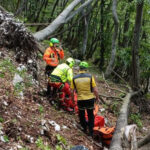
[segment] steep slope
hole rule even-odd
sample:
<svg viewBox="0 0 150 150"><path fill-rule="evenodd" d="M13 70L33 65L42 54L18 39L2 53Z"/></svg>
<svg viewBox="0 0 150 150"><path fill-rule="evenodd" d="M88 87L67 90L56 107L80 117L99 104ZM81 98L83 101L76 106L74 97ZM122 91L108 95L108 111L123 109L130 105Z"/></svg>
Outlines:
<svg viewBox="0 0 150 150"><path fill-rule="evenodd" d="M15 60L14 53L2 47L0 50L0 150L7 150L9 149L16 150L20 149L25 150L36 150L40 149L45 150L62 150L69 150L72 146L77 145L82 145L86 146L90 150L101 150L100 146L96 143L79 129L78 121L78 117L74 114L70 114L62 110L57 110L57 107L51 105L48 98L41 94L46 86L46 79L44 75L44 69L45 65L44 62L39 59L37 63L39 64L39 77L38 75L39 82L35 81L30 74L26 69L26 64L18 64ZM119 109L122 103L120 97L124 95L121 91L121 86L113 83L109 82L109 84L96 73L95 76L101 97L100 114L104 116L107 126L115 126ZM150 128L148 121L150 119L148 115L144 115L142 119L138 118L135 114L139 109L132 103L132 113L135 115L131 115L129 121L137 123L140 127L137 133L138 137L145 134ZM143 123L141 126L141 121Z"/></svg>
<svg viewBox="0 0 150 150"><path fill-rule="evenodd" d="M14 61L13 54L7 52L1 49L0 64L0 149L6 150L11 149L34 149L32 150L41 149L63 149L67 150L74 145L84 145L91 149L99 149L93 142L92 140L87 139L85 135L76 127L76 116L68 113L61 110L60 111L56 110L54 106L52 107L46 97L43 97L39 95L40 88L38 83L34 81L30 75L23 66L18 64ZM21 81L15 84L14 77L15 75L19 75L22 79ZM43 82L45 82L42 86L46 88L46 83L44 77ZM22 70L18 68L24 68ZM56 131L60 129L60 131Z"/></svg>

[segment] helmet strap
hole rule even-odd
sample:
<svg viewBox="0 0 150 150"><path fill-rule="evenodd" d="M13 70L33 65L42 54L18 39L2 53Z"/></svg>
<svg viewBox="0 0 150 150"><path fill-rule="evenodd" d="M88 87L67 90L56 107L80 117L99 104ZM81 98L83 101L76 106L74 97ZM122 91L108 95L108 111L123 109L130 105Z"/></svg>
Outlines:
<svg viewBox="0 0 150 150"><path fill-rule="evenodd" d="M68 66L70 64L67 60L66 63Z"/></svg>

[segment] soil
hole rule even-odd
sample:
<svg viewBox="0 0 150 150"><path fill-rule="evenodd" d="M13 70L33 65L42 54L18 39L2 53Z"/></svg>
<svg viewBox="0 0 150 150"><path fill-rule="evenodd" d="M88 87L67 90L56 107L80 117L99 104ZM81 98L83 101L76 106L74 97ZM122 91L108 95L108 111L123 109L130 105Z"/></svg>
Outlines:
<svg viewBox="0 0 150 150"><path fill-rule="evenodd" d="M13 83L12 84L13 77L7 70L4 74L4 77L0 78L0 137L5 137L5 143L1 138L0 141L0 150L13 150L24 149L35 150L42 149L42 145L48 145L55 150L56 146L60 146L64 150L69 150L71 146L79 145L83 145L90 150L100 150L102 149L93 139L89 137L80 130L79 125L78 116L73 113L71 114L61 109L59 111L55 105L51 105L49 101L50 99L43 94L46 87L47 82L44 73L45 65L43 61L39 60L40 71L39 74L39 81L40 85L34 85L28 88L24 89L24 98L22 99L15 95ZM103 96L102 98L105 103L100 103L100 109L105 108L104 112L100 113L100 115L104 116L106 120L106 126L115 126L117 119L117 113L122 103L119 99L114 106L114 102L115 99L109 98ZM120 93L119 89L126 90L123 86L112 83L108 83L104 80L99 80L98 75L95 76L100 94L103 94L109 96L114 96L119 97ZM144 114L141 120L143 124L141 129L139 127L137 134L139 139L144 135L150 130L149 119L150 119L149 115ZM0 51L4 54L0 58L0 62L6 59L11 58L13 64L17 67L19 66L14 59L13 54L6 52L2 49ZM55 121L60 127L60 131L56 131L54 125L49 121ZM40 138L42 140L41 145L37 142ZM133 103L134 108L138 109Z"/></svg>

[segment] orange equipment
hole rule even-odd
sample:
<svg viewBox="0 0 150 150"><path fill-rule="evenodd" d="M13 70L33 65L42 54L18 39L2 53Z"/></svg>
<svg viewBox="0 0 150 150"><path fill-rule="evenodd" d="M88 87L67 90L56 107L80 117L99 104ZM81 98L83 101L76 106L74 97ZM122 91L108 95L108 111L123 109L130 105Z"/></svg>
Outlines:
<svg viewBox="0 0 150 150"><path fill-rule="evenodd" d="M102 144L108 147L109 147L109 146L111 142L112 137L115 130L115 127L110 127L112 128L108 127L94 127L93 131L94 129L94 139L95 137L98 141L102 140Z"/></svg>
<svg viewBox="0 0 150 150"><path fill-rule="evenodd" d="M46 61L47 65L55 67L59 64L59 58L62 59L64 58L64 51L63 50L59 50L59 49L52 47L48 47L50 48L47 48L44 54L43 59Z"/></svg>

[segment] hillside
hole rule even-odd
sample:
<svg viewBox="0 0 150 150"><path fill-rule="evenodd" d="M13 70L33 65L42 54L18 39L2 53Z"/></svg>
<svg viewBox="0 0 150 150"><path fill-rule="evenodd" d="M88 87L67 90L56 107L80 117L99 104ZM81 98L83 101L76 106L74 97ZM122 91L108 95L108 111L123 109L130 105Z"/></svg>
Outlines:
<svg viewBox="0 0 150 150"><path fill-rule="evenodd" d="M61 150L68 150L75 145L82 145L86 146L90 150L97 150L102 149L95 142L81 131L78 127L78 117L74 114L70 114L61 109L62 110L57 110L57 107L51 105L47 97L42 94L46 85L46 80L44 74L44 68L45 64L40 58L38 61L39 67L39 82L35 81L27 70L25 66L17 63L15 60L13 52L9 52L7 49L1 48L0 51L0 150L9 150L7 149L16 150L20 149L23 150L36 150L40 149L45 150L54 149ZM115 126L119 109L121 105L121 99L118 98L116 101L114 97L119 97L123 95L121 91L126 89L122 85L118 85L114 83L110 82L106 82L98 73L96 74L92 73L95 75L98 85L99 91L102 96L101 97L102 102L100 105L100 109L99 113L105 117L107 126ZM133 118L133 120L131 116L130 122L133 123L133 121L138 124L139 128L137 133L140 138L147 133L150 128L148 121L150 117L145 115L141 118ZM22 78L20 83L15 84L14 77L16 73ZM138 109L133 103L135 110L132 110L132 113L136 113ZM102 112L102 107L104 109Z"/></svg>

